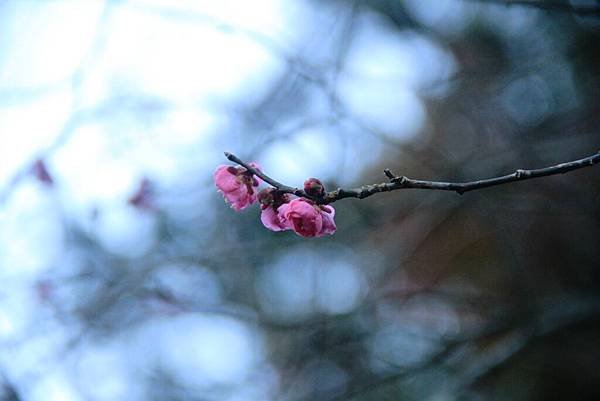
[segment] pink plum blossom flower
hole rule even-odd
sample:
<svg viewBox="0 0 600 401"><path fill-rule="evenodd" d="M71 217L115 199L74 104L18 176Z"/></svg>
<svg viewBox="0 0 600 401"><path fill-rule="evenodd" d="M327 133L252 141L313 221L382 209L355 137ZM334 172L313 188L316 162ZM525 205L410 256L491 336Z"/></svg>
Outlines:
<svg viewBox="0 0 600 401"><path fill-rule="evenodd" d="M334 220L335 214L335 209L329 205L319 205L324 199L326 193L321 181L315 178L309 178L304 183L304 191L307 197L293 198L291 194L274 187L266 188L256 194L256 190L259 185L259 178L243 167L220 165L214 173L215 184L226 200L231 203L231 207L237 211L242 210L258 200L261 206L261 222L268 229L274 231L292 230L302 237L320 237L333 234L337 228ZM255 163L248 163L254 169L259 170L259 166Z"/></svg>
<svg viewBox="0 0 600 401"><path fill-rule="evenodd" d="M239 211L244 209L258 200L255 189L259 184L259 180L250 173L244 168L224 165L220 165L216 170L213 176L215 184L226 200L231 203L231 206L234 210ZM258 163L248 163L254 168L259 169Z"/></svg>
<svg viewBox="0 0 600 401"><path fill-rule="evenodd" d="M306 237L320 237L333 234L336 230L336 226L334 220L335 212L332 206L320 206L309 200L302 198L298 198L282 205L278 209L278 214L281 221L292 229L299 235Z"/></svg>
<svg viewBox="0 0 600 401"><path fill-rule="evenodd" d="M288 221L282 220L278 213L272 205L262 208L261 217L261 221L266 228L273 231L282 231L292 229L287 222Z"/></svg>
<svg viewBox="0 0 600 401"><path fill-rule="evenodd" d="M265 227L273 231L279 231L292 229L287 222L280 217L278 211L279 206L289 202L289 194L281 194L274 188L270 188L261 190L258 195L258 199L261 204L261 221Z"/></svg>
<svg viewBox="0 0 600 401"><path fill-rule="evenodd" d="M321 211L321 215L323 219L323 226L321 232L319 236L330 235L334 234L337 228L334 220L335 214L335 209L331 206L325 205L320 206Z"/></svg>
<svg viewBox="0 0 600 401"><path fill-rule="evenodd" d="M155 209L153 200L154 194L153 185L151 181L147 178L143 178L139 184L137 189L133 195L129 198L128 203L133 206L140 209L151 210Z"/></svg>
<svg viewBox="0 0 600 401"><path fill-rule="evenodd" d="M47 168L46 163L42 159L38 159L32 166L31 171L39 181L51 187L54 183L54 180Z"/></svg>

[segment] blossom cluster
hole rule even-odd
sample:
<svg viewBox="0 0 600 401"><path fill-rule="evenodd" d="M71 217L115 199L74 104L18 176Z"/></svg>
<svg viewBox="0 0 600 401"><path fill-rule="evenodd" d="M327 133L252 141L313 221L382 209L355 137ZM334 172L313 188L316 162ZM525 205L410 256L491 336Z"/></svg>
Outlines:
<svg viewBox="0 0 600 401"><path fill-rule="evenodd" d="M299 197L284 193L273 187L265 188L257 192L261 180L243 167L221 165L216 170L213 177L218 190L235 211L240 211L258 201L261 208L261 222L267 228L273 231L293 230L297 234L304 237L320 237L333 234L337 229L334 221L335 209L329 205L319 205L310 199ZM325 191L321 182L315 178L308 178L304 184L304 191L311 196L321 196ZM253 168L260 171L260 167L255 163L248 163Z"/></svg>

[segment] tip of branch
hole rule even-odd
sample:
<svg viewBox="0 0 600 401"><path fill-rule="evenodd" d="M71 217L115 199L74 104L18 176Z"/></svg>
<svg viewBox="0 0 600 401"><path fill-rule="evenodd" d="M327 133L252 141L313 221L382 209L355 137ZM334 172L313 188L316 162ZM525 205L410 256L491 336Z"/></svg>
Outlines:
<svg viewBox="0 0 600 401"><path fill-rule="evenodd" d="M392 173L390 169L384 169L384 174L390 179L396 178L395 177L393 173Z"/></svg>

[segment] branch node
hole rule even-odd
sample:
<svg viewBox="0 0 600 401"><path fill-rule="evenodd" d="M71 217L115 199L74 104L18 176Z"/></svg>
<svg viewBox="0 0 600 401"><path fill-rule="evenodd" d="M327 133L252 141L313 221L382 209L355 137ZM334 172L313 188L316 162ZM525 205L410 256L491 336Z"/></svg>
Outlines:
<svg viewBox="0 0 600 401"><path fill-rule="evenodd" d="M515 177L519 179L525 177L526 177L530 175L530 172L526 170L520 169L519 169L515 171Z"/></svg>
<svg viewBox="0 0 600 401"><path fill-rule="evenodd" d="M391 170L386 168L385 170L384 168L384 173L392 182L396 177L391 171Z"/></svg>

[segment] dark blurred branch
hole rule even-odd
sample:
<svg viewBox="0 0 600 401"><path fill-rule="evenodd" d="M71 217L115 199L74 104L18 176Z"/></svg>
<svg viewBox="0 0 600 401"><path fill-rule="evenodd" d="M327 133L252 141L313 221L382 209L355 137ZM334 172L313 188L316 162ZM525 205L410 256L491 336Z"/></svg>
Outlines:
<svg viewBox="0 0 600 401"><path fill-rule="evenodd" d="M559 331L587 321L597 320L600 316L600 299L596 296L566 296L544 301L540 310L532 315L524 316L522 322L506 327L506 321L492 321L480 332L445 340L437 351L423 361L393 373L363 381L356 382L344 391L324 399L331 401L353 399L360 395L367 394L383 386L407 379L425 371L444 365L453 366L457 369L455 382L451 384L453 388L452 393L460 395L494 370L502 368L516 357L535 340L549 336Z"/></svg>
<svg viewBox="0 0 600 401"><path fill-rule="evenodd" d="M458 388L455 392L468 388L483 379L495 370L503 368L522 353L533 341L550 336L559 331L585 322L596 321L600 318L600 299L596 296L575 296L571 295L543 301L541 309L535 316L531 316L529 320L518 326L495 344L476 352L477 357L470 363L466 363L458 383Z"/></svg>
<svg viewBox="0 0 600 401"><path fill-rule="evenodd" d="M2 381L0 384L0 401L21 401L22 399L14 384L10 381L4 373L0 373L0 378Z"/></svg>
<svg viewBox="0 0 600 401"><path fill-rule="evenodd" d="M383 170L391 182L365 185L359 188L347 189L339 189L327 192L322 196L317 198L309 195L303 190L285 185L280 183L252 167L231 153L225 152L225 156L231 161L235 162L273 186L283 193L289 193L310 199L320 204L328 204L344 198L355 198L362 199L378 193L402 189L423 189L452 191L461 194L470 191L498 185L552 175L561 174L600 163L600 152L582 159L538 169L518 169L514 173L498 177L468 182L444 182L417 180L395 175L388 169Z"/></svg>
<svg viewBox="0 0 600 401"><path fill-rule="evenodd" d="M397 372L380 377L373 378L372 380L363 382L359 381L350 386L345 392L333 395L325 400L330 401L336 401L340 400L353 399L357 397L368 393L382 386L396 383L399 381L412 377L436 367L444 364L447 359L451 357L453 353L460 349L463 344L456 342L449 342L440 348L441 349L422 361Z"/></svg>
<svg viewBox="0 0 600 401"><path fill-rule="evenodd" d="M468 0L470 1L474 1L482 3L489 3L510 6L512 5L525 6L544 10L568 12L579 15L600 16L600 6L596 5L574 5L568 2L554 1L530 0Z"/></svg>
<svg viewBox="0 0 600 401"><path fill-rule="evenodd" d="M87 69L100 55L108 36L109 22L114 7L119 4L121 0L104 1L103 9L97 24L98 28L92 44L73 73L68 79L71 83L76 106L68 119L65 123L53 142L47 148L39 150L30 160L14 173L5 186L0 189L0 205L4 203L21 181L31 173L32 167L39 161L45 159L67 142L83 122L91 118L96 118L105 111L101 106L98 110L81 110L77 106L80 102L82 81ZM15 95L27 98L38 96L60 88L61 83L56 86L50 85L45 87L27 88L19 88L16 92L0 93L0 98L12 99Z"/></svg>

